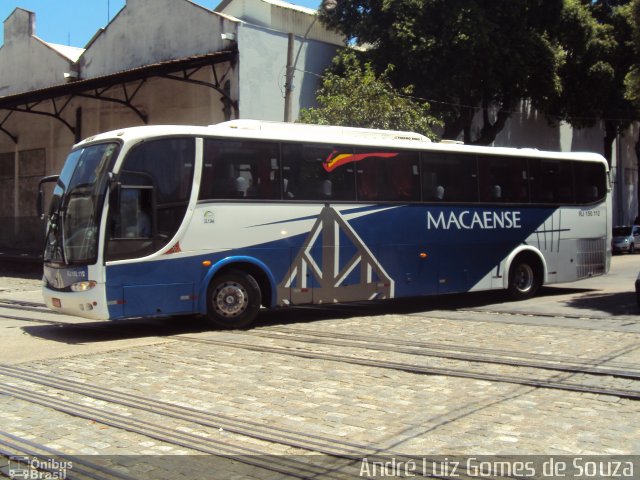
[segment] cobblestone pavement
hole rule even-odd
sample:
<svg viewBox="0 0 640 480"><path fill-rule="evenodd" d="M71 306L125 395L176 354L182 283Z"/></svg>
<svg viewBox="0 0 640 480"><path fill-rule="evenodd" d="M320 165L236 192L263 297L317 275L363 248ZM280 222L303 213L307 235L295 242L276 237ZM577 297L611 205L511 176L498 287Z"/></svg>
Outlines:
<svg viewBox="0 0 640 480"><path fill-rule="evenodd" d="M431 368L454 369L483 373L582 382L581 375L426 355L422 350L383 349L368 341L345 346L322 342L318 338L341 339L365 334L380 341L397 340L397 345L419 342L446 352L475 349L508 355L526 354L640 371L640 334L618 327L606 329L606 319L575 318L570 325L549 325L535 314L509 313L509 318L489 306L475 309L437 308L405 313L365 312L357 308L336 308L320 314L303 310L264 314L267 324L245 332L206 331L193 319L175 319L184 325L159 338L153 330L146 334L149 343L130 348L0 366L0 432L66 455L191 455L207 453L249 455L253 460L223 467L229 478L271 478L260 469L251 468L261 458L297 460L312 453L417 455L640 455L640 402L612 395L536 387L508 382L419 373L377 366L372 361ZM108 324L82 333L84 342L100 342L101 336L120 328L134 336L155 324ZM38 275L0 279L0 295L38 290ZM601 376L591 381L594 386L640 390L639 380ZM137 465L120 470L136 478L162 478L157 465L148 477ZM341 361L330 356L347 355L363 360L360 364ZM322 359L299 356L306 351L328 356ZM319 478L336 476L325 471ZM625 323L638 323L630 316Z"/></svg>

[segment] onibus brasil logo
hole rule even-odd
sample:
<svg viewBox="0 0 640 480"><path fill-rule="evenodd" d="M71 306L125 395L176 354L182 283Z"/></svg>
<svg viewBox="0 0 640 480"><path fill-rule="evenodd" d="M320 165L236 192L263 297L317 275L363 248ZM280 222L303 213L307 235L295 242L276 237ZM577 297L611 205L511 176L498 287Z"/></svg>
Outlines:
<svg viewBox="0 0 640 480"><path fill-rule="evenodd" d="M9 477L13 479L54 480L65 480L73 467L73 462L50 458L40 458L36 456L9 456Z"/></svg>

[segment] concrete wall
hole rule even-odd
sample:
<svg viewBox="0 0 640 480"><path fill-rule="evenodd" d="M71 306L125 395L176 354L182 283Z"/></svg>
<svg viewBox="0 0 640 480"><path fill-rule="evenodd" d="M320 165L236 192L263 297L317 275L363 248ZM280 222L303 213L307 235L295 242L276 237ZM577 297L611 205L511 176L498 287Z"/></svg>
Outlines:
<svg viewBox="0 0 640 480"><path fill-rule="evenodd" d="M14 114L7 123L6 127L12 131L21 131L18 145L0 135L0 159L6 162L2 170L6 173L10 171L14 177L3 175L0 179L0 186L3 190L0 200L0 250L16 250L22 252L39 252L43 246L44 224L36 216L36 197L37 185L41 177L50 172L59 170L61 164L73 142L73 135L63 124L54 119L35 115ZM11 159L15 160L14 165L10 167Z"/></svg>
<svg viewBox="0 0 640 480"><path fill-rule="evenodd" d="M316 40L335 45L344 45L345 41L343 36L324 28L316 19L316 11L312 9L274 0L225 0L214 10L232 16L252 25L266 28L285 33L292 33L300 37L305 37L312 40Z"/></svg>
<svg viewBox="0 0 640 480"><path fill-rule="evenodd" d="M186 0L128 0L126 5L114 18L90 43L79 61L82 78L93 78L141 66L169 60L201 55L230 48L229 42L221 38L221 32L235 33L237 22Z"/></svg>
<svg viewBox="0 0 640 480"><path fill-rule="evenodd" d="M239 63L240 107L241 117L262 120L284 121L284 86L287 61L288 34L244 23L239 29L238 41L239 53ZM300 108L315 106L315 93L320 81L320 76L330 63L336 52L337 46L308 39L304 41L300 37L296 37L294 52L294 58L301 47L294 78L292 97L292 118L297 118Z"/></svg>
<svg viewBox="0 0 640 480"><path fill-rule="evenodd" d="M4 43L0 49L0 96L5 96L52 86L64 83L64 73L73 70L73 62L53 48L35 36L35 14L18 7L4 23Z"/></svg>
<svg viewBox="0 0 640 480"><path fill-rule="evenodd" d="M636 154L636 144L640 136L640 125L636 122L623 135L619 136L614 146L614 155L615 159L613 167L612 178L614 185L614 209L613 222L617 225L625 225L632 224L640 212L638 204L638 162Z"/></svg>

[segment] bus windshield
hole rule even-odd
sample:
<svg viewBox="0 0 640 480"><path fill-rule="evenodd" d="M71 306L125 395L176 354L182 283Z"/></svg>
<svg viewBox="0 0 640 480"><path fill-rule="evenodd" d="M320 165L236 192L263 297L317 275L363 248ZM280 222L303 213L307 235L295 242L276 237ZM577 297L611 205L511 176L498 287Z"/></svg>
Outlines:
<svg viewBox="0 0 640 480"><path fill-rule="evenodd" d="M107 173L117 155L119 143L104 143L73 150L66 160L54 191L49 212L44 259L48 262L72 264L91 263L96 260L99 239L98 230L104 196L107 183Z"/></svg>

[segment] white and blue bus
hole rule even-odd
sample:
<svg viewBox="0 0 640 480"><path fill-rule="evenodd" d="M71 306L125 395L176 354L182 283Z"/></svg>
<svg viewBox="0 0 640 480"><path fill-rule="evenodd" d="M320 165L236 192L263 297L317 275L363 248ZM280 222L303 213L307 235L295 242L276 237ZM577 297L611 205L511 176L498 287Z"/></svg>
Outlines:
<svg viewBox="0 0 640 480"><path fill-rule="evenodd" d="M608 163L602 156L590 153L566 153L434 143L416 133L238 120L207 127L169 126L134 127L97 135L74 146L59 176L42 179L56 182L49 209L44 257L44 298L50 309L92 319L117 319L197 314L219 327L240 328L251 324L261 308L321 304L498 289L507 289L515 299L533 296L542 284L573 281L607 273L610 263L611 201Z"/></svg>

